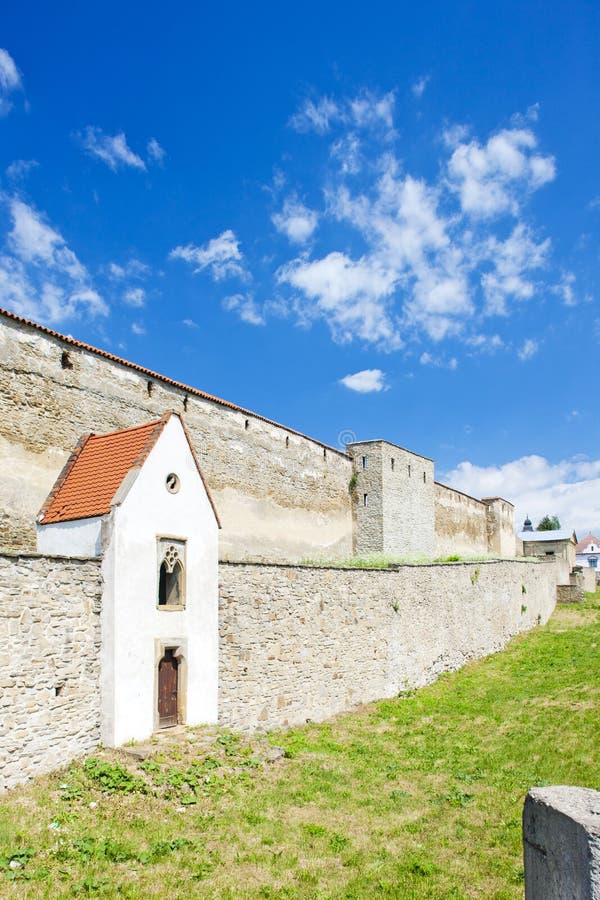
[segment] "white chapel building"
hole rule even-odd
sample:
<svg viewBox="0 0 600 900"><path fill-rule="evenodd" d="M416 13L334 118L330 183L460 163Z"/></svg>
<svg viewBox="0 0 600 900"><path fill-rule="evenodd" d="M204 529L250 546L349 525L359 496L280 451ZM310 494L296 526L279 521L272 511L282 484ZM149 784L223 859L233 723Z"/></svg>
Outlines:
<svg viewBox="0 0 600 900"><path fill-rule="evenodd" d="M178 724L192 725L217 722L218 656L218 517L181 418L169 412L158 421L104 435L88 434L80 440L37 517L37 544L39 553L66 556L102 557L103 590L101 624L102 741L109 747L146 739L157 729Z"/></svg>

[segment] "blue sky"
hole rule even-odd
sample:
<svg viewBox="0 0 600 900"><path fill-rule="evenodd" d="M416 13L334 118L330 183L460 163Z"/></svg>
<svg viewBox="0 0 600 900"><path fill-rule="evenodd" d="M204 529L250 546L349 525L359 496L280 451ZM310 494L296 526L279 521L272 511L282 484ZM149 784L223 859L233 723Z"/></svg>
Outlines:
<svg viewBox="0 0 600 900"><path fill-rule="evenodd" d="M591 3L528 2L493 4L306 3L288 10L280 4L212 6L108 3L97 9L85 4L22 5L5 15L0 47L0 305L337 445L345 435L386 438L436 459L436 477L477 496L499 493L517 503L517 518L554 513L579 532L600 529L600 470L598 261L600 257L599 92L600 7Z"/></svg>

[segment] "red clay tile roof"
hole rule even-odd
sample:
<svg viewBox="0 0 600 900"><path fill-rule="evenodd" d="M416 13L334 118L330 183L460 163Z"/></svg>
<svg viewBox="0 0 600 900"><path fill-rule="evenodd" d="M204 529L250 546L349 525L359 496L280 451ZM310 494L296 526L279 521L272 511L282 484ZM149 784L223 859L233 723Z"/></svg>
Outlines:
<svg viewBox="0 0 600 900"><path fill-rule="evenodd" d="M600 540L596 537L590 534L589 534L584 538L577 544L576 551L578 553L582 553L587 552L587 547L593 543L596 547L600 547Z"/></svg>
<svg viewBox="0 0 600 900"><path fill-rule="evenodd" d="M41 512L41 525L104 515L110 511L112 501L125 476L133 467L141 465L163 429L168 417L164 416L161 420L144 425L103 435L89 434L82 439L63 470Z"/></svg>
<svg viewBox="0 0 600 900"><path fill-rule="evenodd" d="M53 337L71 346L81 349L129 368L169 385L180 389L188 394L202 398L282 429L289 434L294 434L330 451L345 457L349 456L346 452L261 415L198 389L172 379L137 364L53 330L0 307L0 316L21 324Z"/></svg>

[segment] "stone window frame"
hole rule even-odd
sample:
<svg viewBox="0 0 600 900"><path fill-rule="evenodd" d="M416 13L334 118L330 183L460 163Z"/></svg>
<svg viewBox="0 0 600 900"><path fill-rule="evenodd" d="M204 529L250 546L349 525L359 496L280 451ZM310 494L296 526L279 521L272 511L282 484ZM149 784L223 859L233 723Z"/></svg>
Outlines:
<svg viewBox="0 0 600 900"><path fill-rule="evenodd" d="M163 535L157 535L157 558L156 591L156 608L161 611L180 611L185 610L187 598L187 540L181 536ZM178 563L182 571L180 588L181 602L178 604L160 603L160 582L161 570L170 544L177 552L172 568Z"/></svg>

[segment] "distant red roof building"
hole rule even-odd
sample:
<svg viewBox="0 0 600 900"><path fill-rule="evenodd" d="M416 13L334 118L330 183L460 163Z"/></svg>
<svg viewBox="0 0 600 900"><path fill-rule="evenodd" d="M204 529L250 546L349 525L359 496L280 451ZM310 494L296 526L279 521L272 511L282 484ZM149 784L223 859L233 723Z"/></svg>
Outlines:
<svg viewBox="0 0 600 900"><path fill-rule="evenodd" d="M591 534L589 534L577 544L576 551L578 554L585 553L596 553L600 552L600 539Z"/></svg>

